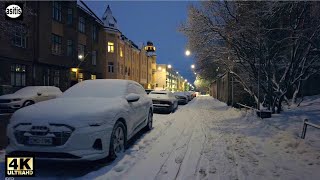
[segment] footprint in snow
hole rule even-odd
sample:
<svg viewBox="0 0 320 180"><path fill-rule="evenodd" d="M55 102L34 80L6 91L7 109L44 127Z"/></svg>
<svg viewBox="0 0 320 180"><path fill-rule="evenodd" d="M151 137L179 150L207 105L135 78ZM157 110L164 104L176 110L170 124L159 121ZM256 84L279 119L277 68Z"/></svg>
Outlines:
<svg viewBox="0 0 320 180"><path fill-rule="evenodd" d="M180 154L179 156L175 158L175 162L178 164L182 163L183 159L183 154Z"/></svg>

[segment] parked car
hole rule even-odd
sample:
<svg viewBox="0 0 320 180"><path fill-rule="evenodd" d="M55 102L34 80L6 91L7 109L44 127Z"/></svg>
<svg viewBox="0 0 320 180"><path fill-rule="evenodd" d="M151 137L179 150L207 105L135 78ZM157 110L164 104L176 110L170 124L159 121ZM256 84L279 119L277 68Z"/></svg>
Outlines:
<svg viewBox="0 0 320 180"><path fill-rule="evenodd" d="M190 101L192 100L192 96L191 96L190 92L184 91L186 92L182 92L187 96L189 102Z"/></svg>
<svg viewBox="0 0 320 180"><path fill-rule="evenodd" d="M178 104L180 105L184 105L188 103L188 99L187 95L184 94L186 93L180 92L175 92L174 94L175 96L178 100Z"/></svg>
<svg viewBox="0 0 320 180"><path fill-rule="evenodd" d="M39 159L81 160L93 160L102 159L108 156L112 159L116 158L120 154L124 152L127 141L139 131L144 128L148 130L152 130L152 123L153 111L152 100L147 95L142 86L136 82L128 80L108 79L101 79L97 80L88 80L78 83L70 88L59 97L55 99L35 104L19 110L14 113L7 128L7 134L10 142L6 150L7 154L20 155L26 155L30 154L34 155Z"/></svg>
<svg viewBox="0 0 320 180"><path fill-rule="evenodd" d="M159 91L152 91L148 96L152 98L153 106L155 111L164 111L169 112L167 113L174 112L178 107L178 99L174 96L172 92L168 91L164 91L163 90Z"/></svg>
<svg viewBox="0 0 320 180"><path fill-rule="evenodd" d="M0 113L11 113L23 107L25 107L34 104L38 102L44 101L55 98L61 95L62 93L60 89L56 87L52 86L28 86L19 90L12 94L8 94L0 96Z"/></svg>
<svg viewBox="0 0 320 180"><path fill-rule="evenodd" d="M148 95L151 91L155 91L152 89L145 89L145 90Z"/></svg>

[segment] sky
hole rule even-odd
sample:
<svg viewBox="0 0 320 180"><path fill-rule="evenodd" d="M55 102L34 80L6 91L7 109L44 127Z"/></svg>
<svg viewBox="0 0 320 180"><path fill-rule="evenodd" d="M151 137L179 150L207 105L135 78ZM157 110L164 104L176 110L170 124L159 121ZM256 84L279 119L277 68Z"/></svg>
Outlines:
<svg viewBox="0 0 320 180"><path fill-rule="evenodd" d="M192 56L186 57L184 52L187 48L187 38L182 33L178 31L180 25L186 21L187 17L187 11L188 5L195 2L181 1L84 1L96 14L100 18L101 18L107 6L110 5L113 15L117 20L119 29L124 35L138 45L144 44L148 41L152 41L156 47L157 59L157 64L169 64L185 78L187 78L189 82L193 83L195 78L190 66L193 64L193 60Z"/></svg>

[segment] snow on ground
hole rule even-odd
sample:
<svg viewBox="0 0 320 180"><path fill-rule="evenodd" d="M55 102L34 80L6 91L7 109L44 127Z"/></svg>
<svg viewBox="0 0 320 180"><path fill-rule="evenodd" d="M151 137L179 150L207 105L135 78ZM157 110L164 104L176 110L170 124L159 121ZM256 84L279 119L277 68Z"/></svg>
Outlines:
<svg viewBox="0 0 320 180"><path fill-rule="evenodd" d="M320 179L320 130L309 128L305 140L299 138L302 126L302 119L307 117L313 122L320 124L320 97L310 97L297 108L289 109L285 112L270 119L257 119L250 111L246 112L231 108L211 97L199 96L187 105L180 107L175 113L167 115L159 114L154 114L154 129L137 137L124 154L113 162L97 165L93 163L87 163L85 168L76 166L67 174L61 170L54 173L51 165L38 170L39 179L55 178L84 179L137 179L141 180L146 179L166 180L171 179L191 180L198 179L284 179ZM67 165L62 163L57 169L67 169ZM0 163L0 178L3 167L3 163Z"/></svg>

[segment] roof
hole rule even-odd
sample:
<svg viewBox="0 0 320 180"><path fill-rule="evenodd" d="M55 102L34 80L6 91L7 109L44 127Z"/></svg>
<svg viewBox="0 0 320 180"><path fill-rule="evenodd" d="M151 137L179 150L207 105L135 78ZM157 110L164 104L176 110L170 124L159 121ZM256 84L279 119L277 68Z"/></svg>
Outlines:
<svg viewBox="0 0 320 180"><path fill-rule="evenodd" d="M101 19L84 3L85 2L81 0L77 0L77 7L79 8L89 15L94 18L96 22L103 26L103 23Z"/></svg>

